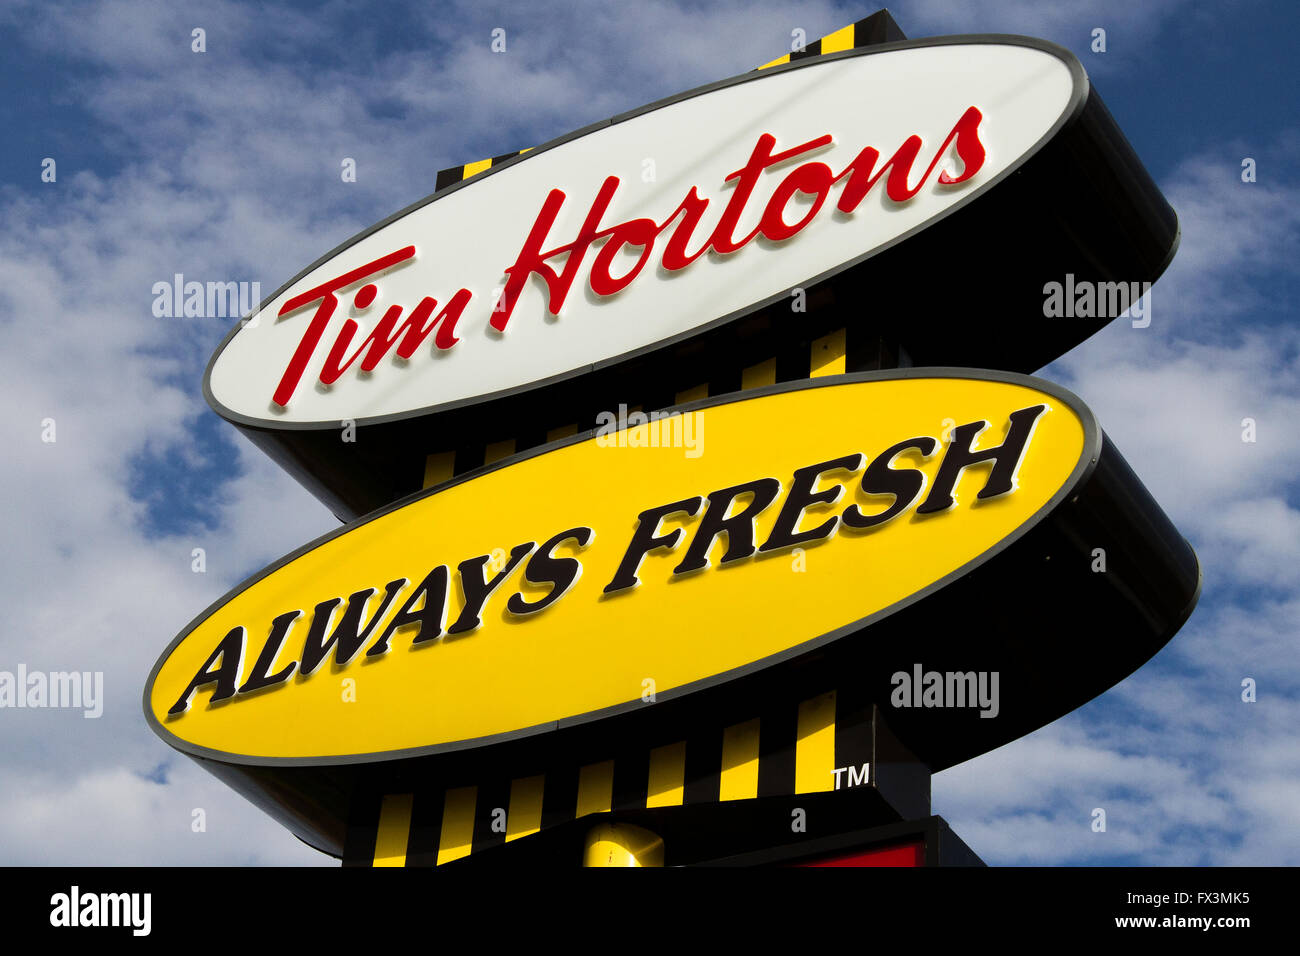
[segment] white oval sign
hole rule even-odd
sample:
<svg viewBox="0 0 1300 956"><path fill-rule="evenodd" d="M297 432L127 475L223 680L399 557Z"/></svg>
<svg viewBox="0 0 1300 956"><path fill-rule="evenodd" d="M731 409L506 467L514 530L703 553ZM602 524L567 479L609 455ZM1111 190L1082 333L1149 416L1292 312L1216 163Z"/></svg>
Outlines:
<svg viewBox="0 0 1300 956"><path fill-rule="evenodd" d="M522 389L664 342L762 305L872 255L963 204L1020 165L1081 105L1088 88L1080 66L1067 52L1013 37L838 54L727 81L558 140L413 206L325 257L270 298L219 350L208 370L208 391L219 411L238 421L289 427L415 414Z"/></svg>

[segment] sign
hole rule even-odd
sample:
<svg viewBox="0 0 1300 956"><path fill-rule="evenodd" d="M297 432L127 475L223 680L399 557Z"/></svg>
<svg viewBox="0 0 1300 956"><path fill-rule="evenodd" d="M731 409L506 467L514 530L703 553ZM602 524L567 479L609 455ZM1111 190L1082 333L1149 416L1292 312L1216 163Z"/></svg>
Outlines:
<svg viewBox="0 0 1300 956"><path fill-rule="evenodd" d="M356 514L418 488L422 469L402 454L411 443L400 422L431 419L445 447L518 438L531 429L592 421L594 396L613 392L633 405L689 387L719 375L718 361L703 364L699 348L712 333L738 363L758 362L845 325L846 298L889 281L853 312L851 336L877 336L897 321L893 296L924 294L925 305L904 330L890 330L918 364L992 365L1026 371L1047 362L1115 316L1057 322L1015 320L996 348L962 318L995 270L1004 314L1022 317L1024 301L1041 311L1043 276L1105 274L1149 282L1164 268L1177 237L1172 212L1108 133L1097 161L1110 172L1076 177L1058 153L1074 154L1109 121L1073 55L1053 45L1013 37L957 37L886 45L805 60L705 87L583 130L517 157L406 209L327 255L279 290L229 335L209 366L204 388L211 404L344 514ZM1164 228L1113 232L1141 196L1144 207L1168 210ZM344 423L366 434L351 442L337 438ZM1044 200L1061 210L1047 226L1040 215ZM505 434L490 433L486 420L503 423Z"/></svg>
<svg viewBox="0 0 1300 956"><path fill-rule="evenodd" d="M1070 394L1039 380L994 373L918 370L793 383L682 407L666 418L602 435L587 433L415 497L320 539L244 584L195 621L163 655L146 686L146 712L157 733L179 750L227 761L299 765L449 753L588 724L616 725L621 715L668 702L707 699L736 681L815 654L830 664L848 655L932 668L952 658L953 632L942 625L881 644L870 636L905 609L937 624L965 621L964 658L998 661L1021 640L1041 602L1061 600L1059 590L1020 595L1014 574L1027 557L1014 549L1059 509L1080 514L1106 446L1090 412ZM1057 717L1080 686L1095 695L1154 651L1151 641L1130 629L1120 661L1099 654L1096 674L1083 662L1048 695L1013 693L1033 707L1001 707L1002 720L972 719L970 734L913 748L924 760L985 749L1011 729ZM1144 604L1176 610L1146 613L1156 646L1172 635L1172 617L1189 612L1198 579L1193 571L1165 586L1177 593L1143 596ZM950 593L982 579L1014 633L992 626ZM1029 649L1023 667L1060 652L1049 642ZM1144 558L1156 568L1187 561L1188 549L1184 553ZM1082 561L1070 585L1090 577ZM1148 585L1124 580L1125 594Z"/></svg>
<svg viewBox="0 0 1300 956"><path fill-rule="evenodd" d="M1077 73L1065 59L1026 45L940 45L829 60L810 67L765 73L605 126L533 154L390 221L308 271L271 299L217 356L209 381L214 399L237 415L282 423L315 423L403 414L526 387L659 342L752 307L887 245L986 188L1033 150L1078 104ZM649 152L654 177L641 176L642 154Z"/></svg>
<svg viewBox="0 0 1300 956"><path fill-rule="evenodd" d="M733 862L829 865L979 863L930 811L930 775L1033 731L1095 697L1147 661L1180 628L1200 594L1199 562L1076 396L1023 373L1054 359L1116 317L1160 275L1177 247L1178 222L1069 52L1041 41L991 35L907 41L884 10L758 71L649 105L536 148L440 173L438 191L332 251L278 290L226 337L204 375L207 401L350 524L290 554L206 609L161 655L144 689L144 713L153 730L316 847L354 864L437 866L465 861L703 864Z"/></svg>

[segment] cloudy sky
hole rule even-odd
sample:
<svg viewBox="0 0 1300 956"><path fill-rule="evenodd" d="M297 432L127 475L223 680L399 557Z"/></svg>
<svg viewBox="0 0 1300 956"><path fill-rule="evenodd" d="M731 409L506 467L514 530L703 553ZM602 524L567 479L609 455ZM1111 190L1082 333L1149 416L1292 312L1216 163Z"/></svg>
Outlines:
<svg viewBox="0 0 1300 956"><path fill-rule="evenodd" d="M103 671L104 716L91 721L75 711L0 709L0 864L331 864L156 738L143 723L140 689L159 653L194 614L257 569L336 525L324 508L206 408L199 390L203 366L229 325L226 320L155 318L152 285L177 273L199 279L259 281L267 293L341 241L431 191L437 169L531 145L669 94L750 69L787 51L793 29L815 38L874 11L873 4L744 2L466 2L281 5L133 0L96 4L0 1L5 147L0 153L0 449L0 601L0 669ZM990 864L1300 864L1300 677L1295 621L1300 617L1300 356L1294 277L1300 234L1300 140L1292 43L1300 18L1293 3L1158 0L900 0L890 8L909 36L995 31L1045 37L1073 50L1181 217L1182 249L1151 295L1148 329L1120 321L1041 373L1079 393L1198 552L1206 574L1201 606L1177 638L1139 673L1065 720L934 778L934 807ZM1093 807L1107 809L1107 832L1090 830ZM507 53L489 50L495 27L507 30ZM341 182L342 158L356 159L357 182ZM1088 49L1095 27L1107 30L1105 53ZM1258 702L1241 701L1245 677L1258 682ZM206 53L191 51L193 28L206 30ZM1256 160L1257 182L1242 182L1243 158ZM193 573L191 552L206 549L206 573ZM194 809L205 810L207 832L191 831ZM56 181L42 182L43 159L55 159ZM1256 421L1257 441L1242 441L1244 418Z"/></svg>

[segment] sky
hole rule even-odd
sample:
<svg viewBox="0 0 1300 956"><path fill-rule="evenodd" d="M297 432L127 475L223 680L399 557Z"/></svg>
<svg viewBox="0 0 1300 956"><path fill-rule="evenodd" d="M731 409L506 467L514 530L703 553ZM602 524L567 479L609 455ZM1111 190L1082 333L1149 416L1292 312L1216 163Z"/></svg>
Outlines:
<svg viewBox="0 0 1300 956"><path fill-rule="evenodd" d="M745 71L787 52L794 29L816 38L879 9L871 4L747 2L471 2L286 4L128 0L107 4L0 0L0 111L7 142L0 156L0 526L0 670L103 672L103 716L58 709L0 709L0 865L334 865L157 738L142 719L140 691L157 656L196 613L260 568L338 524L325 508L206 407L199 389L204 366L231 322L154 316L152 286L179 273L199 280L258 281L267 294L338 243L431 192L438 169L530 146L659 98ZM1200 556L1205 584L1198 610L1171 643L1137 673L1091 703L1029 736L934 776L933 807L990 865L1292 865L1300 863L1300 478L1300 349L1294 265L1300 258L1300 118L1292 45L1300 15L1295 3L1168 0L899 0L889 8L909 37L993 31L1046 38L1073 50L1181 219L1181 249L1150 295L1148 328L1119 320L1038 374L1079 394ZM341 181L342 159L356 160L356 182ZM506 30L506 52L491 52L493 29ZM1093 809L1106 809L1106 832L1092 830ZM1094 28L1106 30L1106 51L1091 50ZM1243 159L1255 159L1255 182L1242 182ZM205 52L192 50L193 29L205 30ZM1256 701L1241 699L1244 679L1255 681ZM195 573L193 549L203 548L206 570ZM1243 441L1243 420L1254 420L1255 441Z"/></svg>

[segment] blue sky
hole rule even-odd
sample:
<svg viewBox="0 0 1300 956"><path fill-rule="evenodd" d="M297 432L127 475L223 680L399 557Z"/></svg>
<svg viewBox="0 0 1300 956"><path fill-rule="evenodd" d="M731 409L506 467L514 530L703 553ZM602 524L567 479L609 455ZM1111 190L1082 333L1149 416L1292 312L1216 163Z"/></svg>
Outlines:
<svg viewBox="0 0 1300 956"><path fill-rule="evenodd" d="M158 653L195 614L249 574L335 524L324 508L210 412L199 394L202 369L229 322L153 317L151 287L178 272L195 279L259 281L267 293L341 241L431 191L438 168L526 147L663 96L749 69L786 51L794 28L816 37L874 11L873 5L755 2L324 4L3 2L0 15L7 46L0 70L6 148L0 152L0 399L1 600L0 669L104 671L104 717L54 710L0 710L0 864L329 864L151 734L140 715L139 691ZM1290 2L900 0L890 8L909 36L998 31L1044 37L1072 49L1181 217L1182 248L1151 296L1149 329L1119 321L1040 374L1078 392L1201 556L1206 588L1193 620L1150 664L1101 698L1039 732L935 777L934 806L987 862L1002 864L1294 864L1300 861L1300 680L1296 621L1300 616L1300 348L1293 267L1300 247L1300 127L1292 43L1300 11ZM507 30L507 53L489 51L494 27ZM1094 27L1108 31L1105 54L1088 49ZM1241 182L1242 158L1257 160L1257 183ZM340 181L342 158L357 160L357 182ZM1241 702L1244 677L1258 681L1258 702ZM40 181L43 158L57 160L57 182ZM1107 809L1107 832L1091 832L1094 807ZM192 28L206 29L206 53L191 52ZM193 548L206 549L207 573L191 572ZM1258 441L1241 441L1241 419L1256 420ZM57 442L41 442L43 419L56 420ZM191 831L193 809L205 810L207 832Z"/></svg>

